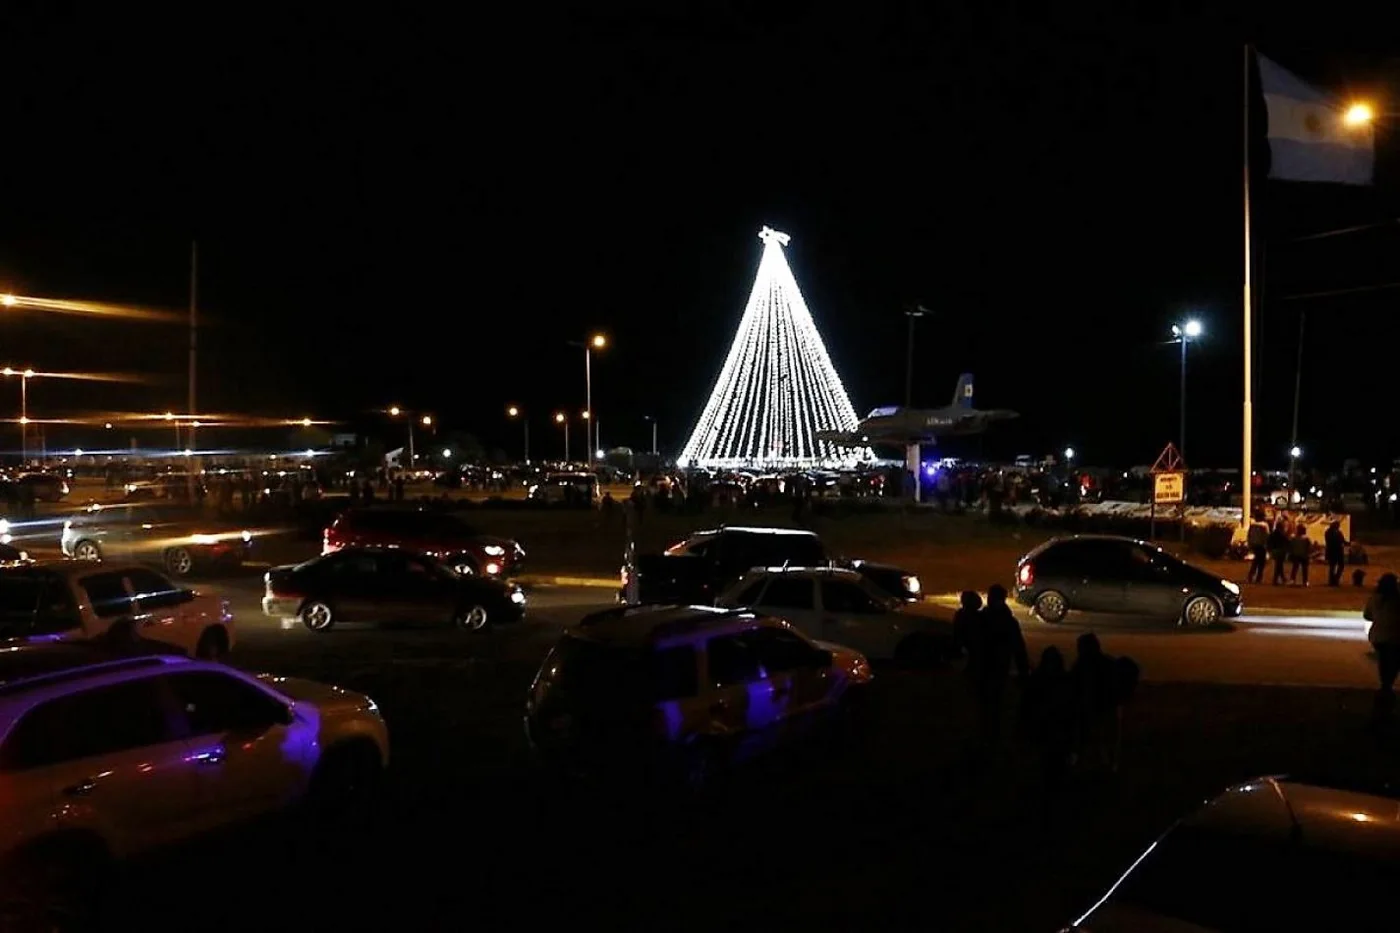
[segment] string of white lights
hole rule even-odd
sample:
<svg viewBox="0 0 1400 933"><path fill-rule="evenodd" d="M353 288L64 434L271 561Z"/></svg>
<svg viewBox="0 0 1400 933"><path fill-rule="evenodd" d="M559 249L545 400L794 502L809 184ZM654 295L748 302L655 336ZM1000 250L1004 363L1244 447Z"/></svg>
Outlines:
<svg viewBox="0 0 1400 933"><path fill-rule="evenodd" d="M855 430L858 418L782 251L789 241L788 235L764 226L759 235L765 246L750 296L734 340L703 411L677 462L704 467L799 467L843 464L872 457L870 450L842 448L815 438L819 432Z"/></svg>

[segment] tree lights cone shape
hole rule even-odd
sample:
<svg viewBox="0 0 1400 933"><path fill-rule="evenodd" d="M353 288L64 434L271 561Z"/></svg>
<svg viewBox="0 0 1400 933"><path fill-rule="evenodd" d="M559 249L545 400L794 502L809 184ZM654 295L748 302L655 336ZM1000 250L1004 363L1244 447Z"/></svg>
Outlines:
<svg viewBox="0 0 1400 933"><path fill-rule="evenodd" d="M755 466L772 467L800 467L844 464L873 457L869 449L842 448L815 438L820 431L854 431L858 419L786 260L783 248L790 242L788 235L764 226L758 236L765 244L756 279L737 333L706 406L677 462L682 466L719 467Z"/></svg>

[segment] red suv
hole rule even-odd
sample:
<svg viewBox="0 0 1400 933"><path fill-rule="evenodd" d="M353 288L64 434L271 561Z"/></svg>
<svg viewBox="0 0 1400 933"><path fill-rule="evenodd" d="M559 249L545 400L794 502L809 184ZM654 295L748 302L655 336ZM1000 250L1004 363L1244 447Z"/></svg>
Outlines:
<svg viewBox="0 0 1400 933"><path fill-rule="evenodd" d="M374 509L356 508L342 513L323 533L323 553L329 553L343 547L357 546L400 547L434 557L463 573L505 579L518 573L525 553L518 543L510 539L482 535L455 516L438 512L403 509Z"/></svg>

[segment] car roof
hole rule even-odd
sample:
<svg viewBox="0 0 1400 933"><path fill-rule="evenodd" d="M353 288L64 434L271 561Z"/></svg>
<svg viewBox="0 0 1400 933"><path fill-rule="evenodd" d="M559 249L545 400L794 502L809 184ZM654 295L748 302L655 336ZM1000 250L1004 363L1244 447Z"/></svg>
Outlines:
<svg viewBox="0 0 1400 933"><path fill-rule="evenodd" d="M693 536L704 535L715 535L727 532L733 533L784 535L816 537L816 533L810 530L781 527L749 526L724 525L717 528L704 530L695 532Z"/></svg>
<svg viewBox="0 0 1400 933"><path fill-rule="evenodd" d="M1232 787L1182 822L1181 827L1278 840L1293 839L1306 846L1389 858L1400 857L1400 792L1395 787L1323 784L1281 777L1265 777Z"/></svg>
<svg viewBox="0 0 1400 933"><path fill-rule="evenodd" d="M728 629L753 627L761 617L750 611L699 605L687 606L648 606L619 607L589 615L566 633L572 636L620 647L645 647L672 640L683 640L702 634L717 633Z"/></svg>
<svg viewBox="0 0 1400 933"><path fill-rule="evenodd" d="M192 659L181 655L155 653L87 663L79 661L72 666L62 666L49 672L19 678L0 685L0 731L36 705L71 693L76 688L85 688L139 679L154 672L173 669L188 670L224 670L221 665Z"/></svg>
<svg viewBox="0 0 1400 933"><path fill-rule="evenodd" d="M1076 534L1057 536L1044 541L1026 554L1026 558L1030 558L1058 545L1079 541L1103 541L1139 545L1157 551L1165 551L1160 547L1150 542L1126 536L1105 534Z"/></svg>
<svg viewBox="0 0 1400 933"><path fill-rule="evenodd" d="M849 568L829 566L805 567L754 567L748 573L757 576L799 576L805 578L818 578L825 577L856 582L861 582L865 578L857 571Z"/></svg>
<svg viewBox="0 0 1400 933"><path fill-rule="evenodd" d="M69 559L47 559L16 567L0 567L0 576L49 576L58 575L69 579L91 574L116 572L123 573L138 569L144 571L157 572L139 563L77 560Z"/></svg>

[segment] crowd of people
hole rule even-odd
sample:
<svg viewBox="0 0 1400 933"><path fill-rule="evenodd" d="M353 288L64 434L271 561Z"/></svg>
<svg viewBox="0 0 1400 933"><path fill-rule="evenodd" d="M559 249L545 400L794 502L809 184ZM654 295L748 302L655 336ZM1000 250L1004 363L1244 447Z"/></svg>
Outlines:
<svg viewBox="0 0 1400 933"><path fill-rule="evenodd" d="M1106 655L1097 636L1090 632L1078 637L1074 662L1068 663L1058 647L1047 647L1033 668L1020 625L1008 603L1008 591L1000 584L989 587L985 604L976 592L964 592L954 619L954 642L965 660L963 672L979 717L980 756L990 755L1000 746L1013 681L1021 687L1017 721L1021 735L1036 746L1047 791L1055 794L1075 765L1118 770L1122 714L1136 687L1140 670L1131 658Z"/></svg>

